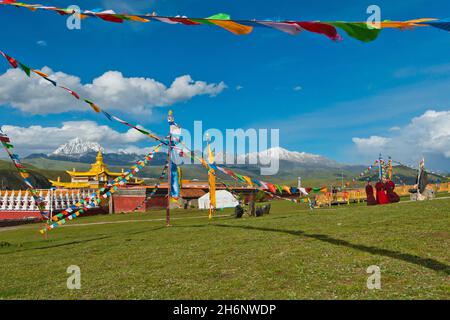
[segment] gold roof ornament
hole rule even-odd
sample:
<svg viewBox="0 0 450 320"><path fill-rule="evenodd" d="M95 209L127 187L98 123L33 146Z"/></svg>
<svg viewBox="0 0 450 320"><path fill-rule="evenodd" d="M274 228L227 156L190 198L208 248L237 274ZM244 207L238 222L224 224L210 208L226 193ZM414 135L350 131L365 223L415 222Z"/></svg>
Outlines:
<svg viewBox="0 0 450 320"><path fill-rule="evenodd" d="M95 163L91 165L91 169L88 171L83 171L85 172L80 171L78 172L74 170L72 171L66 171L70 176L75 177L82 177L84 176L89 177L101 175L103 174L112 177L117 177L122 175L122 173L109 171L106 165L103 160L103 156L101 151L99 151L96 157L96 161Z"/></svg>

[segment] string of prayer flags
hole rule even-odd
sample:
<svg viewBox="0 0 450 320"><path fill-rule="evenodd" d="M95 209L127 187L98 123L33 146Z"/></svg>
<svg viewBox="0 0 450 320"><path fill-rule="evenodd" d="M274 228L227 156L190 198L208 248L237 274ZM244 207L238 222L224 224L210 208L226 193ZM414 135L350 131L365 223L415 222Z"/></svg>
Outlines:
<svg viewBox="0 0 450 320"><path fill-rule="evenodd" d="M277 21L269 20L243 19L239 20L231 19L230 15L223 13L216 14L206 18L192 18L184 16L160 16L155 13L149 14L123 13L117 13L112 10L105 10L101 9L93 10L80 10L59 8L52 6L46 6L38 4L30 4L8 0L0 0L0 5L20 7L29 9L34 12L43 11L53 11L63 16L77 14L80 18L85 19L90 17L113 23L121 23L128 21L142 23L146 23L150 21L155 21L168 24L180 24L186 26L210 25L219 27L236 35L246 35L251 33L255 27L271 28L292 35L296 35L303 31L324 35L333 41L342 39L337 30L338 29L343 30L348 36L363 42L368 42L376 40L381 29L390 28L402 30L410 30L417 27L432 27L447 31L450 31L450 21L446 19L423 18L403 21L384 21L375 26L371 25L365 22L329 21L324 22L318 21L301 21L283 20Z"/></svg>
<svg viewBox="0 0 450 320"><path fill-rule="evenodd" d="M131 124L103 110L95 103L87 99L81 98L81 96L73 90L67 87L56 84L58 83L54 80L50 79L48 75L38 70L32 69L28 67L24 64L20 62L16 59L8 55L1 50L0 53L9 63L14 69L19 67L29 76L31 75L31 71L51 83L56 87L63 89L76 99L81 100L88 104L96 113L100 113L104 115L107 119L111 121L115 121L127 126L141 133L150 137L155 140L167 145L167 141L164 139L159 137L155 134Z"/></svg>
<svg viewBox="0 0 450 320"><path fill-rule="evenodd" d="M208 164L202 157L200 158L201 163L205 168L209 169L211 168L216 171L220 171L251 186L255 185L260 186L262 190L268 190L275 195L278 191L281 195L283 190L289 193L287 189L280 186L271 184L255 179L235 173L230 170L219 167L214 164ZM160 142L165 145L168 145L168 141L146 130L137 127L101 109L93 102L87 99L82 99L87 103L98 113L102 113L109 121L116 121L134 129ZM26 67L15 59L1 51L0 52L10 65L17 69L19 65L24 72L31 71L57 86L56 81L49 79L48 75L40 71ZM323 32L329 36L334 38L334 33L332 29L326 28L320 25L309 24L308 28L318 28L317 31ZM171 133L175 135L175 140L182 144L182 141L177 136L181 131L181 127L174 123L170 123L171 129ZM137 166L134 171L119 180L118 183L123 184L123 180L127 181L132 178L134 174L141 169ZM80 96L75 92L69 88L60 85L59 87L70 93L75 98L81 100ZM327 188L313 188L315 192L327 192ZM174 199L179 196L179 183L177 188L173 181L174 191L178 190L178 195L174 195ZM116 190L112 188L104 193L107 197ZM7 148L12 148L8 141L2 141L6 149ZM183 144L192 158L196 155ZM174 175L178 176L178 169ZM20 173L22 168L18 167ZM27 175L26 171L21 173ZM25 180L28 186L29 182Z"/></svg>
<svg viewBox="0 0 450 320"><path fill-rule="evenodd" d="M26 185L28 190L31 194L41 214L44 219L48 219L48 214L45 210L45 205L43 199L39 196L30 179L29 178L30 176L25 167L20 161L19 155L13 153L13 146L10 139L2 130L0 126L0 140L6 152L22 178L23 181Z"/></svg>
<svg viewBox="0 0 450 320"><path fill-rule="evenodd" d="M215 171L219 171L229 176L238 181L249 184L249 180L252 184L251 186L255 185L259 186L259 190L276 197L277 193L283 194L283 190L284 191L291 195L300 192L304 195L308 195L311 191L324 193L328 192L327 187L309 188L300 188L285 186L281 186L277 184L273 184L256 179L241 175L232 171L228 169L223 168L219 166L215 163L209 163L204 160L202 156L198 156L192 151L180 140L180 145L186 149L185 154L190 155L191 159L200 161L204 165L207 170L212 169ZM292 199L284 199L290 201Z"/></svg>
<svg viewBox="0 0 450 320"><path fill-rule="evenodd" d="M145 159L139 161L128 170L122 174L123 175L114 179L114 180L90 195L89 197L82 199L77 203L72 206L53 216L54 223L50 224L45 228L41 229L39 233L43 234L66 223L67 220L72 220L90 209L94 208L101 203L101 198L107 198L118 190L118 186L123 184L123 180L127 180L127 177L136 173L139 168L141 169L153 158L153 154L158 151L162 144L159 144L153 148L144 158Z"/></svg>
<svg viewBox="0 0 450 320"><path fill-rule="evenodd" d="M168 169L168 162L166 162L160 175L157 183L149 195L145 197L145 198L133 211L135 212L140 210L144 204L154 196L158 190L160 186L162 179L164 179L167 173Z"/></svg>
<svg viewBox="0 0 450 320"><path fill-rule="evenodd" d="M236 22L231 20L230 16L226 14L217 14L201 21L206 21L210 23L220 27L228 31L237 35L245 35L250 33L253 31L253 27L242 24Z"/></svg>

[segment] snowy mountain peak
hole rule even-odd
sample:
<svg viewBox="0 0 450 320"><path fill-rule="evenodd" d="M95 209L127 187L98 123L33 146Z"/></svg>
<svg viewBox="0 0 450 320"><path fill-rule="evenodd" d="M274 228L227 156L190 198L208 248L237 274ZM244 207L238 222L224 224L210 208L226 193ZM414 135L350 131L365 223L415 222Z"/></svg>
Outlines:
<svg viewBox="0 0 450 320"><path fill-rule="evenodd" d="M104 149L96 142L86 141L82 139L77 137L64 144L60 146L54 151L49 155L80 155L85 154L89 152L96 152L100 151L104 152Z"/></svg>
<svg viewBox="0 0 450 320"><path fill-rule="evenodd" d="M306 160L312 160L317 159L315 160L323 159L323 157L318 155L305 153L306 152L300 152L290 151L286 149L279 147L274 147L258 153L259 158L260 157L277 157L281 160L295 161L302 162Z"/></svg>
<svg viewBox="0 0 450 320"><path fill-rule="evenodd" d="M272 159L278 158L280 160L304 164L308 164L313 165L313 164L329 166L333 167L338 165L335 161L331 160L319 155L302 152L290 151L286 149L279 147L275 147L259 152L249 153L238 157L242 162L243 158L253 160L258 159L258 163L268 163Z"/></svg>

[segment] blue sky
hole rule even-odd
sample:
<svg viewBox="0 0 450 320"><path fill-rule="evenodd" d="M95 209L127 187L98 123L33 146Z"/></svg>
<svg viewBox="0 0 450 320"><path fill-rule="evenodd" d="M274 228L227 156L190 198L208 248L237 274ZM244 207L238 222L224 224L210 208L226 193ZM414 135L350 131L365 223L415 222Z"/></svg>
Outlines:
<svg viewBox="0 0 450 320"><path fill-rule="evenodd" d="M305 32L295 37L271 29L257 28L248 36L236 36L219 28L204 26L191 27L153 22L142 24L133 23L117 24L91 19L83 21L81 30L67 30L65 17L49 12L34 13L25 9L0 6L1 50L36 68L48 67L81 78L82 84L89 83L109 71L120 71L124 77L142 77L151 78L168 86L179 76L190 75L192 79L212 84L225 83L227 87L214 97L207 95L195 96L171 106L178 122L190 130L194 120L202 120L204 128L281 128L281 146L291 150L320 154L342 162L365 163L382 151L397 153L401 160L412 163L414 153L405 153L402 148L408 136L408 130L416 131L416 124L428 121L423 116L427 110L434 110L438 119L449 119L450 105L450 33L429 27L412 31L384 30L376 41L362 44L342 33L344 41L334 42L322 36ZM382 19L401 20L425 17L445 18L450 16L450 1L437 0L431 5L426 0L390 1L236 1L162 1L130 1L67 1L60 0L38 2L62 7L76 3L83 9L104 8L119 11L156 12L161 15L182 15L202 18L222 11L236 18L366 21L366 6L376 4L382 8ZM80 104L80 109L60 113L32 114L13 106L0 96L3 103L0 122L9 126L26 128L30 126L59 127L66 121L90 120L102 125L112 125ZM161 133L168 131L165 118L168 107L153 107L151 114L131 112L132 104L115 111L118 115ZM429 152L428 143L438 143L440 148L430 148L436 159L436 167L450 167L449 132L436 132L444 140L419 142L417 153ZM392 142L390 149L385 143L368 149L361 144L378 142L372 136L385 138ZM0 75L7 71L9 65L0 62ZM112 129L123 133L127 129L113 123ZM450 122L440 121L440 125L450 127ZM136 141L137 146L145 146L144 141ZM367 139L357 144L354 138ZM48 96L55 91L49 87Z"/></svg>

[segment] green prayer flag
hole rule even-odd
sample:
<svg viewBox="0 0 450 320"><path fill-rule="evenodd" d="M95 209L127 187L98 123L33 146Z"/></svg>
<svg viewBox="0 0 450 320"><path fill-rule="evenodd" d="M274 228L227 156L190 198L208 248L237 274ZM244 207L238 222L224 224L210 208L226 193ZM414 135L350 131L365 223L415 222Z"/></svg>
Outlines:
<svg viewBox="0 0 450 320"><path fill-rule="evenodd" d="M144 134L149 135L150 133L142 129L137 128L138 131Z"/></svg>
<svg viewBox="0 0 450 320"><path fill-rule="evenodd" d="M209 17L201 19L190 18L189 20L193 21L198 23L205 24L213 25L213 23L209 21L208 20L208 19L217 20L229 20L231 19L230 15L223 13L219 13Z"/></svg>
<svg viewBox="0 0 450 320"><path fill-rule="evenodd" d="M381 29L369 28L366 23L358 22L327 22L330 24L345 31L350 37L357 39L364 42L369 42L373 41L377 38L381 31Z"/></svg>
<svg viewBox="0 0 450 320"><path fill-rule="evenodd" d="M244 182L246 182L246 181L243 177L243 176L237 173L235 173L236 177L238 177L238 179Z"/></svg>
<svg viewBox="0 0 450 320"><path fill-rule="evenodd" d="M230 20L231 18L232 17L228 14L223 13L220 13L216 14L205 19L221 20Z"/></svg>
<svg viewBox="0 0 450 320"><path fill-rule="evenodd" d="M278 192L279 191L281 194L283 190L282 189L280 185L275 184L275 186Z"/></svg>
<svg viewBox="0 0 450 320"><path fill-rule="evenodd" d="M30 76L30 68L23 64L19 62L19 65L22 70L26 73L29 78Z"/></svg>

